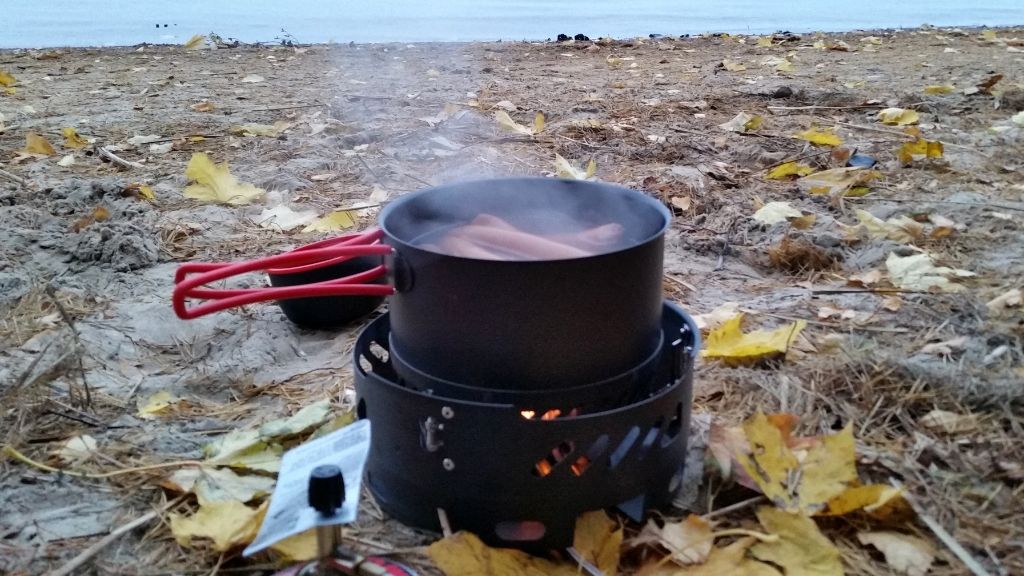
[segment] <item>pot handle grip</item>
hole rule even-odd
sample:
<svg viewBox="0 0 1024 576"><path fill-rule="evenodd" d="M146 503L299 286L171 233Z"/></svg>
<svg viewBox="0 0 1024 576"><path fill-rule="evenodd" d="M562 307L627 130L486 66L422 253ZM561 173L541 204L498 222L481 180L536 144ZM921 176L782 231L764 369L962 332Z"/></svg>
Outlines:
<svg viewBox="0 0 1024 576"><path fill-rule="evenodd" d="M229 308L265 301L310 297L339 296L386 296L395 293L392 285L367 283L387 275L387 268L383 265L349 276L296 286L244 289L220 289L202 288L206 284L249 272L265 270L280 274L297 273L333 265L358 256L392 254L393 248L378 241L383 234L378 229L363 234L346 236L323 241L270 257L233 263L184 263L175 272L172 306L177 316L183 319L192 319ZM190 299L207 299L204 303L190 307L185 302Z"/></svg>

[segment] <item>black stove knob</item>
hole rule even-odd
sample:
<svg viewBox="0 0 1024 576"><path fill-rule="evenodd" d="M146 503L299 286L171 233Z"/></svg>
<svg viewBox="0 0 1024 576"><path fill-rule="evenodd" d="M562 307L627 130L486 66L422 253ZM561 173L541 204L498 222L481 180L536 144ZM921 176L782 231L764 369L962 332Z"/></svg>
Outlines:
<svg viewBox="0 0 1024 576"><path fill-rule="evenodd" d="M334 514L336 510L342 506L345 498L345 487L343 475L339 467L332 465L323 465L315 467L310 475L308 489L308 504L322 515L329 516Z"/></svg>

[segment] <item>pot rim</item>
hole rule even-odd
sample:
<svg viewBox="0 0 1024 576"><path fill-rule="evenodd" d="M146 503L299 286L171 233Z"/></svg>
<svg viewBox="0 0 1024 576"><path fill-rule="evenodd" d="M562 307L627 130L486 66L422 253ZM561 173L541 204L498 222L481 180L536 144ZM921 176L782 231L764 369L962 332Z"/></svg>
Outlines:
<svg viewBox="0 0 1024 576"><path fill-rule="evenodd" d="M625 252L647 244L664 235L671 223L672 215L668 208L656 199L640 191L613 183L598 181L589 181L533 176L509 177L478 179L452 182L429 187L401 196L383 207L378 218L379 225L386 235L386 242L394 244L398 244L403 248L464 260L505 265L514 264L533 264L564 261L581 261ZM511 184L517 183L528 186L544 183L560 182L583 186L595 186L615 190L619 193L635 196L638 201L647 205L655 212L662 216L662 225L650 234L642 239L614 250L577 258L558 258L538 260L493 260L451 255L446 253L427 249L411 243L393 232L388 225L389 217L397 210L403 209L404 205L414 202L422 196L435 193L439 190L456 187L469 187L496 182Z"/></svg>

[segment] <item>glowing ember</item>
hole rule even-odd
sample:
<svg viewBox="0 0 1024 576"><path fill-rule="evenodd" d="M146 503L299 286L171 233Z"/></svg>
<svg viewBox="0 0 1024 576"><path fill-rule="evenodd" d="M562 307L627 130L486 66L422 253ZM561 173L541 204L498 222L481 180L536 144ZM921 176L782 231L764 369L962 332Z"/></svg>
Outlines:
<svg viewBox="0 0 1024 576"><path fill-rule="evenodd" d="M536 414L536 412L532 410L524 410L522 411L521 412L521 416L525 419L530 420L534 418Z"/></svg>

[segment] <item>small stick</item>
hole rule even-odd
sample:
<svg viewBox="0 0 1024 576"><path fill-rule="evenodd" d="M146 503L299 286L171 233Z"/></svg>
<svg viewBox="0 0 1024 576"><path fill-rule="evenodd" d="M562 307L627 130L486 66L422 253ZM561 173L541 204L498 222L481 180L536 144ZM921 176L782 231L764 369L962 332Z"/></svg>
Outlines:
<svg viewBox="0 0 1024 576"><path fill-rule="evenodd" d="M752 498L735 503L717 510L711 511L701 516L702 519L707 520L719 516L731 513L736 511L741 510L766 500L765 496L760 495Z"/></svg>
<svg viewBox="0 0 1024 576"><path fill-rule="evenodd" d="M442 531L443 536L446 538L451 537L453 533L451 527L446 511L442 508L438 507L437 512L439 521Z"/></svg>
<svg viewBox="0 0 1024 576"><path fill-rule="evenodd" d="M148 523L168 510L179 504L187 495L182 495L168 503L114 529L100 540L89 547L55 571L49 572L46 576L68 576L74 573L103 549L114 542L126 533Z"/></svg>
<svg viewBox="0 0 1024 576"><path fill-rule="evenodd" d="M929 528L942 543L946 545L953 554L966 565L974 576L992 576L989 572L948 532L933 518L926 514L909 492L894 478L890 478L890 484L899 489L903 498L911 507L924 524Z"/></svg>
<svg viewBox="0 0 1024 576"><path fill-rule="evenodd" d="M780 110L787 111L791 110L795 111L802 110L816 110L814 109L831 110L862 109L863 108L883 108L887 106L880 104L862 104L864 105L840 106L821 106L817 105L795 106L767 106L767 109L772 110Z"/></svg>
<svg viewBox="0 0 1024 576"><path fill-rule="evenodd" d="M74 353L76 357L79 375L80 376L85 397L84 402L84 407L90 407L92 400L90 387L86 378L86 373L82 358L82 353L83 347L76 327L73 320L68 312L61 303L52 286L47 286L45 292L58 310L61 317L68 326L72 333L75 343ZM72 396L70 388L69 389L69 396Z"/></svg>
<svg viewBox="0 0 1024 576"><path fill-rule="evenodd" d="M757 310L749 309L741 309L743 312L777 318L790 321L803 321L811 325L816 325L843 330L845 329L871 332L892 333L906 333L910 331L909 329L901 328L873 327L869 326L849 325L812 320L784 315L775 314Z"/></svg>
<svg viewBox="0 0 1024 576"><path fill-rule="evenodd" d="M855 124L838 121L831 121L836 124L856 129L879 132L899 136L913 140L917 140L921 136L915 136L896 130ZM979 151L973 147L958 144L944 141L939 142L945 146L971 151L986 158L990 158L990 156Z"/></svg>
<svg viewBox="0 0 1024 576"><path fill-rule="evenodd" d="M101 146L95 146L94 149L100 156L117 165L127 169L135 168L144 169L145 167L141 164L123 159L112 152Z"/></svg>
<svg viewBox="0 0 1024 576"><path fill-rule="evenodd" d="M787 163L794 162L811 158L831 153L831 150L823 150L825 151L814 152L796 157L796 158L784 160L767 167L763 170L767 172L777 167Z"/></svg>
<svg viewBox="0 0 1024 576"><path fill-rule="evenodd" d="M4 170L0 168L0 176L13 182L23 187L28 187L28 181L14 174Z"/></svg>
<svg viewBox="0 0 1024 576"><path fill-rule="evenodd" d="M6 445L0 450L0 454L6 455L23 463L48 472L70 476L94 479L103 479L126 474L169 468L190 466L199 467L203 466L203 462L197 461L178 461L123 469L105 473L95 474L78 472L56 468L33 460L10 445Z"/></svg>
<svg viewBox="0 0 1024 576"><path fill-rule="evenodd" d="M861 197L847 197L843 200L850 201L861 201L865 200L876 201L884 201L900 203L912 202L919 203L924 202L934 204L945 204L970 206L982 208L996 208L1004 210L1020 211L1024 211L1024 206L1018 206L999 203L983 203L956 201L940 200L929 200L925 201L919 200L915 200L897 199L873 196L865 196Z"/></svg>
<svg viewBox="0 0 1024 576"><path fill-rule="evenodd" d="M244 112L258 112L275 111L308 108L326 106L328 104L318 103L313 104L297 105L293 105L273 107L251 109Z"/></svg>

